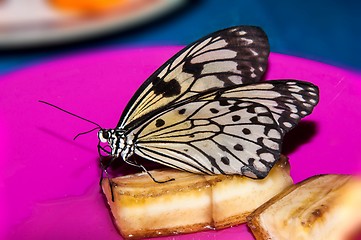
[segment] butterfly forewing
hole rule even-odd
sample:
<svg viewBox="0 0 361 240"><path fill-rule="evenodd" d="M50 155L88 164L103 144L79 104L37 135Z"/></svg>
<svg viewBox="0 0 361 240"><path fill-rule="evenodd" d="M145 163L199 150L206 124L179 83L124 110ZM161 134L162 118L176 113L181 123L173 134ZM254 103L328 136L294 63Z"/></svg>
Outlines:
<svg viewBox="0 0 361 240"><path fill-rule="evenodd" d="M147 122L130 133L136 135L135 154L170 167L192 172L211 174L240 174L255 178L264 178L279 156L282 135L280 130L268 108L256 103L238 100L221 100L195 101L170 109L155 116Z"/></svg>
<svg viewBox="0 0 361 240"><path fill-rule="evenodd" d="M125 109L117 127L124 129L128 129L140 124L138 120L148 114L154 114L159 111L168 106L212 89L222 88L234 85L253 83L259 81L266 69L269 52L269 47L267 36L259 27L241 26L218 31L199 40L185 48L160 67L156 72L149 77L136 93Z"/></svg>

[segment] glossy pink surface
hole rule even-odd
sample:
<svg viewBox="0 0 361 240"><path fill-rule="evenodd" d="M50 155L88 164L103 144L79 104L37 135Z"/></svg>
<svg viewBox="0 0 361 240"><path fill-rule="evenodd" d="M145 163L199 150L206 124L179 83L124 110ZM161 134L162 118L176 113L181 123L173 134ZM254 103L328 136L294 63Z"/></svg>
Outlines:
<svg viewBox="0 0 361 240"><path fill-rule="evenodd" d="M5 76L0 81L0 206L0 239L119 239L98 185L99 175L97 160L97 138L96 133L81 136L75 141L71 140L77 133L89 130L94 126L78 119L38 102L44 100L92 120L107 128L115 127L123 108L140 84L159 66L181 48L179 47L156 47L140 49L111 49L106 51L68 56L61 59L39 64ZM289 155L294 179L298 181L316 174L327 173L342 173L361 174L360 142L361 130L359 123L361 116L361 76L328 65L279 54L271 54L269 67L266 79L291 78L313 82L320 87L321 99L314 112L286 137L283 151ZM195 234L164 238L169 239L216 239L254 239L244 225L220 231L208 231Z"/></svg>

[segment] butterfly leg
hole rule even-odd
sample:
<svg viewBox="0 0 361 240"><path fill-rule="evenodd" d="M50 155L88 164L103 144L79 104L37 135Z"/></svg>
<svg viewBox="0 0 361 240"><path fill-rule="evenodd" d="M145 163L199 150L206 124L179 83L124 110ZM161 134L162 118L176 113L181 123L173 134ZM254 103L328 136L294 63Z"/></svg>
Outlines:
<svg viewBox="0 0 361 240"><path fill-rule="evenodd" d="M100 179L100 185L103 179L103 173L105 173L107 178L109 179L109 175L107 171L107 169L111 164L113 162L114 158L113 157L110 161L106 161L106 164L104 164L104 162L102 158L106 157L101 154L101 150L106 153L110 155L111 153L111 152L107 150L98 143L98 153L100 161L100 164L102 171Z"/></svg>
<svg viewBox="0 0 361 240"><path fill-rule="evenodd" d="M98 154L100 157L103 156L100 151L101 150L109 155L111 155L111 152L106 149L99 144L101 143L98 143Z"/></svg>
<svg viewBox="0 0 361 240"><path fill-rule="evenodd" d="M175 180L174 178L169 179L164 181L159 181L154 178L151 174L143 165L139 165L139 168L140 166L143 170L145 172L149 175L154 182L159 183L164 183L169 182Z"/></svg>
<svg viewBox="0 0 361 240"><path fill-rule="evenodd" d="M148 175L154 182L159 183L164 183L169 182L175 180L174 178L169 179L164 181L160 181L154 178L150 172L141 164L137 163L135 160L131 161L130 161L126 159L127 160L123 160L128 164L129 164L133 166L135 166L142 169L143 171L144 172L148 174Z"/></svg>
<svg viewBox="0 0 361 240"><path fill-rule="evenodd" d="M111 191L111 198L113 203L114 201L114 195L113 188L114 184L110 177L109 176L107 169L108 168L110 164L107 164L107 166L104 165L102 161L100 161L101 168L102 170L100 178L100 183L99 181L100 186L102 186L102 182L104 178L104 172L107 179L108 179L110 191ZM110 160L110 162L114 161L112 160L114 159Z"/></svg>
<svg viewBox="0 0 361 240"><path fill-rule="evenodd" d="M100 165L102 170L99 183L100 185L101 186L102 186L102 182L104 177L104 172L109 182L109 185L111 193L112 201L114 202L113 182L109 176L107 169L113 161L115 159L113 158L104 165L104 163L102 160L103 156L104 157L101 153L101 150L106 153L110 155L111 153L111 152L107 150L99 144L101 143L99 141L98 146L98 152L100 160Z"/></svg>

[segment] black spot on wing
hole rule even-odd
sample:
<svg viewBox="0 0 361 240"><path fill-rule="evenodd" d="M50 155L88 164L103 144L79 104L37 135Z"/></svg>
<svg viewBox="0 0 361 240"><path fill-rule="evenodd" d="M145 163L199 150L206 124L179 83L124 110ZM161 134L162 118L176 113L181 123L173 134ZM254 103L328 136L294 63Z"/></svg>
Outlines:
<svg viewBox="0 0 361 240"><path fill-rule="evenodd" d="M220 111L214 108L211 108L210 111L214 114L216 114Z"/></svg>
<svg viewBox="0 0 361 240"><path fill-rule="evenodd" d="M239 121L241 118L239 115L233 115L232 117L232 121L235 122Z"/></svg>
<svg viewBox="0 0 361 240"><path fill-rule="evenodd" d="M230 161L228 157L224 156L222 157L221 158L221 162L226 165L230 165Z"/></svg>
<svg viewBox="0 0 361 240"><path fill-rule="evenodd" d="M238 144L234 145L234 149L238 151L243 151L244 149L242 145L237 143Z"/></svg>
<svg viewBox="0 0 361 240"><path fill-rule="evenodd" d="M247 108L247 112L250 113L255 114L256 113L255 108L256 107L252 105Z"/></svg>
<svg viewBox="0 0 361 240"><path fill-rule="evenodd" d="M165 123L165 121L161 119L157 119L155 125L157 126L155 127L160 127L164 125Z"/></svg>
<svg viewBox="0 0 361 240"><path fill-rule="evenodd" d="M184 108L181 109L177 112L181 115L185 113L186 111L186 109Z"/></svg>
<svg viewBox="0 0 361 240"><path fill-rule="evenodd" d="M251 133L250 129L246 128L242 129L243 134L247 135L251 134Z"/></svg>
<svg viewBox="0 0 361 240"><path fill-rule="evenodd" d="M229 111L234 112L242 109L243 108L236 105L231 105L233 106L229 107Z"/></svg>
<svg viewBox="0 0 361 240"><path fill-rule="evenodd" d="M173 79L167 82L166 82L162 79L158 78L155 78L154 82L153 80L153 90L154 94L159 95L163 95L163 97L171 97L179 95L181 92L181 87L179 83L176 79Z"/></svg>
<svg viewBox="0 0 361 240"><path fill-rule="evenodd" d="M223 99L219 100L220 107L221 106L227 106L231 104L225 99Z"/></svg>

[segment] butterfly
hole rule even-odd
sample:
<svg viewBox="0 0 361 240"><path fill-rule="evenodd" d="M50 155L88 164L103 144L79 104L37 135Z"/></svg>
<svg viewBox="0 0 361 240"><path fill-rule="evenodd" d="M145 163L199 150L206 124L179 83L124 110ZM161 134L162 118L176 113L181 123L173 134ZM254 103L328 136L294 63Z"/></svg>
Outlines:
<svg viewBox="0 0 361 240"><path fill-rule="evenodd" d="M99 147L107 152L115 159L120 157L127 163L144 168L130 157L136 155L148 160L173 168L194 173L209 174L237 174L255 178L264 178L279 158L284 135L298 124L300 119L311 113L319 100L319 87L307 82L294 80L282 80L260 81L266 70L270 49L267 36L261 28L252 26L237 26L215 32L196 41L177 53L157 70L141 85L125 108L118 124L114 129L101 129L98 133L99 141L108 145L112 151Z"/></svg>

